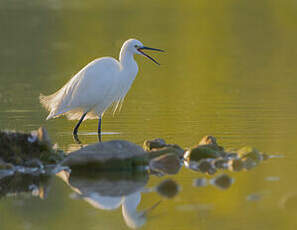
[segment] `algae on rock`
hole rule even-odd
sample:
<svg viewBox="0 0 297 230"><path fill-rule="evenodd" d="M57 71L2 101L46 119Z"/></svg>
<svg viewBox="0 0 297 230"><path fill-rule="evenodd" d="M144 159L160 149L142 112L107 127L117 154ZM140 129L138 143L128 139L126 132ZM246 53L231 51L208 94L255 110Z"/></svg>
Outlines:
<svg viewBox="0 0 297 230"><path fill-rule="evenodd" d="M41 126L37 131L33 131L29 134L27 133L8 131L0 131L0 157L4 162L9 163L16 165L25 165L29 161L36 159L40 160L44 164L55 164L62 160L64 156L62 152L57 152L53 149L49 138L46 130Z"/></svg>

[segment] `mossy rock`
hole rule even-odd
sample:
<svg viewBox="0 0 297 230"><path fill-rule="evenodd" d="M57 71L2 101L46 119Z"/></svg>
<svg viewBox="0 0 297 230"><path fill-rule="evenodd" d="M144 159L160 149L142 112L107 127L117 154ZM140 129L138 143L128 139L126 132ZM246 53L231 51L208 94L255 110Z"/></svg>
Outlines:
<svg viewBox="0 0 297 230"><path fill-rule="evenodd" d="M30 133L26 133L11 131L0 131L0 156L5 162L14 164L15 165L25 165L27 161L34 159L39 159L44 164L48 164L57 163L63 159L63 154L58 154L52 149L52 145L49 139L47 132L44 128L40 127L37 131L33 131Z"/></svg>
<svg viewBox="0 0 297 230"><path fill-rule="evenodd" d="M217 145L217 142L215 137L213 136L207 135L209 136L204 136L200 141L198 145L207 145L212 144Z"/></svg>
<svg viewBox="0 0 297 230"><path fill-rule="evenodd" d="M149 151L153 150L154 149L159 149L164 147L167 146L167 145L164 139L158 138L151 140L145 140L143 146L144 150Z"/></svg>
<svg viewBox="0 0 297 230"><path fill-rule="evenodd" d="M191 149L187 150L184 156L185 160L190 161L199 161L203 159L212 158L217 158L222 157L226 154L225 153L217 150L212 146L214 145L205 145L201 146L195 147Z"/></svg>

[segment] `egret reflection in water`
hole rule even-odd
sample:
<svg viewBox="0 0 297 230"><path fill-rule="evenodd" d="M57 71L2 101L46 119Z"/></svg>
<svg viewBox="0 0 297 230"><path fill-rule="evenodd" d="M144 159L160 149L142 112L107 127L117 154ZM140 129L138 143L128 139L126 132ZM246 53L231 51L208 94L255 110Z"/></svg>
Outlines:
<svg viewBox="0 0 297 230"><path fill-rule="evenodd" d="M61 171L56 175L64 181L74 190L78 197L84 200L95 208L103 210L114 210L122 206L122 213L124 220L128 227L133 228L138 228L145 224L147 220L147 214L159 204L159 200L148 209L139 211L137 209L141 201L141 194L144 190L149 178L147 172L129 173L130 172L124 173L123 172L117 173L80 173L74 172L70 173L67 171Z"/></svg>

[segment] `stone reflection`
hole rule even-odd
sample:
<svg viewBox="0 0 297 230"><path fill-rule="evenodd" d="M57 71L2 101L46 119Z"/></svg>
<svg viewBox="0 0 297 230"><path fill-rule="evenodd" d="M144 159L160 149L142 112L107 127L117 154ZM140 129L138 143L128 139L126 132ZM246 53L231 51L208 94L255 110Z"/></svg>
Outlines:
<svg viewBox="0 0 297 230"><path fill-rule="evenodd" d="M233 183L234 183L234 179L228 175L226 174L221 174L215 177L210 179L204 178L198 178L193 181L193 186L196 187L204 187L210 184L220 189L224 190L230 188Z"/></svg>
<svg viewBox="0 0 297 230"><path fill-rule="evenodd" d="M37 175L18 173L13 173L13 174L5 176L0 178L0 198L7 196L19 195L23 194L23 195L27 194L26 195L38 197L41 199L46 199L49 190L50 184L50 178L52 178L48 175Z"/></svg>
<svg viewBox="0 0 297 230"><path fill-rule="evenodd" d="M227 189L231 186L234 181L235 180L226 174L222 174L210 180L210 184L211 184L217 187L218 188L223 189Z"/></svg>
<svg viewBox="0 0 297 230"><path fill-rule="evenodd" d="M157 193L161 195L162 197L170 199L175 197L178 193L180 189L179 188L178 184L175 181L171 179L166 179L157 185L156 188Z"/></svg>
<svg viewBox="0 0 297 230"><path fill-rule="evenodd" d="M141 201L141 193L145 191L144 187L148 183L149 176L146 171L138 172L106 172L94 173L96 172L77 171L73 170L70 174L69 171L60 171L57 175L71 187L79 197L87 202L95 208L105 210L113 210L122 207L122 213L124 220L128 227L135 229L144 225L147 219L147 214L155 208L156 208L161 201L157 201L153 205L145 210L138 211L137 208Z"/></svg>

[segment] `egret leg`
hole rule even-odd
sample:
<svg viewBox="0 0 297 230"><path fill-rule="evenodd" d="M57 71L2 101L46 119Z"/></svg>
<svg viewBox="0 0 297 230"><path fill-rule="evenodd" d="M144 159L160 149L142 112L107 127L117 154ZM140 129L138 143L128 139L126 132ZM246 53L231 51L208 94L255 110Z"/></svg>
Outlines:
<svg viewBox="0 0 297 230"><path fill-rule="evenodd" d="M100 143L101 141L101 121L102 119L101 114L98 121L98 139Z"/></svg>
<svg viewBox="0 0 297 230"><path fill-rule="evenodd" d="M78 132L79 127L84 119L87 113L87 112L83 114L79 121L76 125L73 131L73 135L75 140L79 143L80 143L79 139L78 138L77 132Z"/></svg>

